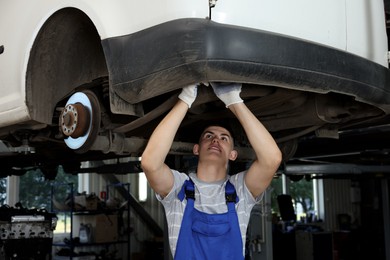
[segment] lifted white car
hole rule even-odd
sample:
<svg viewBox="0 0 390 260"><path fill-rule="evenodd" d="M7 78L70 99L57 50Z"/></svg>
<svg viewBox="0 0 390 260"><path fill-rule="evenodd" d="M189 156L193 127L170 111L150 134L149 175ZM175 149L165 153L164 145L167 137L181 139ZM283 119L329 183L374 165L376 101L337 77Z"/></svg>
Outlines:
<svg viewBox="0 0 390 260"><path fill-rule="evenodd" d="M385 6L382 0L300 0L239 0L152 0L148 1L60 0L6 0L0 5L0 158L3 176L20 173L17 169L34 166L50 170L61 164L78 169L79 161L109 158L125 155L139 156L151 132L164 114L173 106L182 87L193 83L215 81L243 83L242 97L250 109L259 117L281 146L286 162L294 153L299 139L315 132L318 137L336 137L340 130L379 124L390 111L390 98ZM200 87L199 96L179 130L171 154L184 155L191 153L191 143L196 141L196 131L206 121L218 118L228 121L236 131L242 161L251 160L251 152L232 116L217 99L208 87Z"/></svg>

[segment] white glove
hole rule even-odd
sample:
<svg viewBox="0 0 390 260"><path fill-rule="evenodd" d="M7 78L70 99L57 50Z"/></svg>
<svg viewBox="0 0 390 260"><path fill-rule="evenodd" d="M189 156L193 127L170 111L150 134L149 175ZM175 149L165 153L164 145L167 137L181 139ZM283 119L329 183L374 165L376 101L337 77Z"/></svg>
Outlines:
<svg viewBox="0 0 390 260"><path fill-rule="evenodd" d="M243 101L240 96L241 89L242 85L239 83L222 83L212 82L210 83L214 91L214 92L219 99L225 103L226 107L228 107L233 104L240 103L244 102Z"/></svg>
<svg viewBox="0 0 390 260"><path fill-rule="evenodd" d="M190 85L188 86L183 88L181 93L179 94L178 98L180 99L187 104L189 108L190 108L192 104L195 100L197 95L197 91L198 85Z"/></svg>

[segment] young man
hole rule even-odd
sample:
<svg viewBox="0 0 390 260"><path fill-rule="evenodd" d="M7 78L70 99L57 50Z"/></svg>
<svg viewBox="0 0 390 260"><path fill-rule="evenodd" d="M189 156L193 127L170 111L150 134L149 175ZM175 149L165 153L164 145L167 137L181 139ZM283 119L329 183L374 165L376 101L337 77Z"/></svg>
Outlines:
<svg viewBox="0 0 390 260"><path fill-rule="evenodd" d="M245 236L251 210L256 203L260 201L261 195L269 185L281 161L281 153L273 138L266 129L247 107L240 98L241 84L223 84L211 83L214 93L239 120L255 153L256 157L247 171L230 176L227 173L229 160L235 160L238 155L234 147L233 138L228 130L218 125L213 125L205 129L199 140L199 144L194 145L193 153L198 156L198 164L196 173L185 174L171 169L164 163L178 129L188 110L196 98L197 92L197 85L193 85L183 88L178 101L153 132L142 156L141 164L150 185L165 208L168 224L169 241L172 253L175 259L244 259Z"/></svg>

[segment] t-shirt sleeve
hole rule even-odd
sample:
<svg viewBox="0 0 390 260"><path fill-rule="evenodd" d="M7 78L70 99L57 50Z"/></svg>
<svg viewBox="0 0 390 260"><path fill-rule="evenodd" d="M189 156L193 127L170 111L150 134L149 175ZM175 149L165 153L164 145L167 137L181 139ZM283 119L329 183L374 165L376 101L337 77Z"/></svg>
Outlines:
<svg viewBox="0 0 390 260"><path fill-rule="evenodd" d="M179 172L175 170L171 170L172 173L174 178L174 184L171 190L168 194L168 195L163 198L160 195L156 193L156 197L165 207L168 203L169 205L173 200L177 198L177 196L181 189L183 184L184 184L185 180L188 180L189 178L187 174Z"/></svg>
<svg viewBox="0 0 390 260"><path fill-rule="evenodd" d="M237 195L241 199L239 200L247 205L244 206L248 209L251 209L255 204L261 201L263 197L263 193L258 196L255 198L249 190L245 183L245 177L246 171L243 171L230 177L230 179L231 183L235 186Z"/></svg>

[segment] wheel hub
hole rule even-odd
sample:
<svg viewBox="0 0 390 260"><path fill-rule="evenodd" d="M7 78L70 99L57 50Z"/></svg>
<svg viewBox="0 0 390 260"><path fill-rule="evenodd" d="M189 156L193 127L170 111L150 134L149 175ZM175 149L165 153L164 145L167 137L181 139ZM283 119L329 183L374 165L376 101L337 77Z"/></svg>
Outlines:
<svg viewBox="0 0 390 260"><path fill-rule="evenodd" d="M80 153L88 151L95 141L99 131L101 118L100 115L100 109L99 102L95 94L91 91L86 91L82 92L77 92L71 96L63 109L60 116L59 122L60 130L66 137L64 141L68 147Z"/></svg>
<svg viewBox="0 0 390 260"><path fill-rule="evenodd" d="M72 136L70 137L76 138L80 137L86 134L88 130L89 126L90 116L89 112L86 107L79 103L74 104L68 104L64 109L61 114L60 119L60 124L62 132L67 136Z"/></svg>

